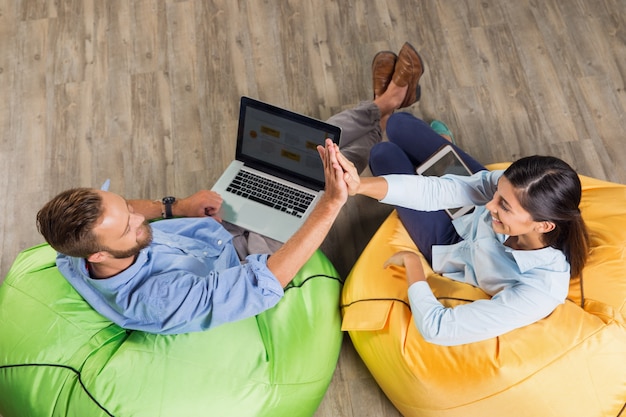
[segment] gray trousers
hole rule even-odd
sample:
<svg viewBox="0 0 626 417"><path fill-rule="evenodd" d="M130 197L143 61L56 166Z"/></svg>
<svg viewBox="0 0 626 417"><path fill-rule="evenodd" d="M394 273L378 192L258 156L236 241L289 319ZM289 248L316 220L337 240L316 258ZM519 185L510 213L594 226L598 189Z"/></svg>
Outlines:
<svg viewBox="0 0 626 417"><path fill-rule="evenodd" d="M379 108L371 101L364 101L354 108L343 111L329 118L328 123L338 126L342 129L339 145L342 152L350 161L354 163L359 173L367 167L371 148L382 140L382 131L380 125L381 114ZM283 243L246 230L242 228L223 221L224 226L233 236L233 243L241 260L250 254L268 253L272 255Z"/></svg>

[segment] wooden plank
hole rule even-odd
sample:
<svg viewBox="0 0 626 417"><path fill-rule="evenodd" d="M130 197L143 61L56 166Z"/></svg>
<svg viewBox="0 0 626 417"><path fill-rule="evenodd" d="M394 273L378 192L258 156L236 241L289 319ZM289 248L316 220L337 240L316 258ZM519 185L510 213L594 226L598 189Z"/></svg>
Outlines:
<svg viewBox="0 0 626 417"><path fill-rule="evenodd" d="M130 58L130 71L133 73L140 73L153 72L159 70L163 70L167 61L166 50L167 35L165 17L165 9L164 2L156 0L134 0L130 2L129 12L130 16L129 26L130 32L130 40L132 43L132 52Z"/></svg>
<svg viewBox="0 0 626 417"><path fill-rule="evenodd" d="M547 44L549 40L543 37L537 23L537 15L533 13L533 9L522 3L511 3L507 5L506 13L508 14L515 43L524 64L524 70L529 80L529 91L535 103L537 119L533 121L539 128L542 133L542 139L549 141L569 141L577 138L577 132L570 118L571 110L568 102L563 92L560 76L561 72L557 70L559 63L552 60L548 53ZM561 121L555 125L554 120Z"/></svg>
<svg viewBox="0 0 626 417"><path fill-rule="evenodd" d="M83 0L68 0L59 3L57 13L60 15L54 19L50 19L50 49L53 53L50 71L54 84L59 84L71 82L79 82L84 80L84 74L86 63L86 36L83 5Z"/></svg>
<svg viewBox="0 0 626 417"><path fill-rule="evenodd" d="M32 244L39 239L34 222L33 202L39 201L42 194L42 183L46 177L45 162L49 157L45 152L47 138L46 131L47 120L46 65L49 54L47 47L47 38L48 20L29 20L17 23L13 37L14 44L6 50L13 53L12 62L8 60L7 73L3 82L9 89L6 99L10 108L2 108L9 114L8 129L9 135L3 139L2 158L2 176L7 178L1 182L3 189L7 196L14 196L3 202L3 214L0 224L3 250L0 256L0 266L3 278L18 251Z"/></svg>
<svg viewBox="0 0 626 417"><path fill-rule="evenodd" d="M608 158L603 160L603 164L607 167L606 171L608 180L618 182L623 182L622 178L626 177L626 168L624 164L626 160L626 146L623 145L624 132L626 132L626 109L622 106L621 101L616 98L613 93L615 91L611 82L606 77L585 77L579 81L586 101L589 105L593 120L599 136L595 139L597 143L602 143L606 146L610 144L614 144L618 146L611 146L612 151L605 156Z"/></svg>
<svg viewBox="0 0 626 417"><path fill-rule="evenodd" d="M168 72L172 113L171 132L173 144L175 173L172 181L168 181L169 188L175 190L188 190L187 182L193 182L193 176L204 169L207 161L204 156L202 134L200 127L200 117L197 85L199 77L197 70L196 37L195 25L186 21L195 14L194 3L189 2L167 4L168 38Z"/></svg>

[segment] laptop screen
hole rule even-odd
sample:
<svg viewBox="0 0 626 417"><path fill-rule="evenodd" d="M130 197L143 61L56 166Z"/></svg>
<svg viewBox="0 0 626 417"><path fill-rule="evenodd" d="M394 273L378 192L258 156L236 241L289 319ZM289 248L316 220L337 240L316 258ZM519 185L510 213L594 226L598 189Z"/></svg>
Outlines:
<svg viewBox="0 0 626 417"><path fill-rule="evenodd" d="M324 188L324 176L323 165L316 147L318 145L323 145L326 138L332 139L335 143L339 143L340 128L318 120L264 103L247 97L242 97L241 102L237 143L237 158L253 168L262 170L290 181L318 190Z"/></svg>

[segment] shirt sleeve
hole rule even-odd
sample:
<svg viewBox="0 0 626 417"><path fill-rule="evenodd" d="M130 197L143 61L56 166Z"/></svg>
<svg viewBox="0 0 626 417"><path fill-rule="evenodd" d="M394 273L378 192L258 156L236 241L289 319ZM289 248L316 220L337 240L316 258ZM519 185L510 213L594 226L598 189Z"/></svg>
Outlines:
<svg viewBox="0 0 626 417"><path fill-rule="evenodd" d="M471 176L447 175L440 177L413 175L387 175L383 176L388 185L388 192L381 202L387 204L423 211L434 211L468 205L483 205L492 199L497 187L497 183L503 171L492 171L482 170Z"/></svg>
<svg viewBox="0 0 626 417"><path fill-rule="evenodd" d="M181 271L162 275L154 275L131 293L118 293L118 303L123 309L124 322L118 324L125 328L161 334L172 334L201 331L226 323L240 320L254 316L274 306L285 295L282 286L266 266L267 255L251 255L246 259L247 263L219 271L213 271L207 276L198 276Z"/></svg>
<svg viewBox="0 0 626 417"><path fill-rule="evenodd" d="M449 346L465 344L484 340L501 335L517 328L531 324L549 315L562 301L532 286L521 284L514 285L501 291L488 300L478 300L451 308L444 307L434 296L427 282L422 281L412 284L409 290L409 299L415 324L426 341L435 344Z"/></svg>

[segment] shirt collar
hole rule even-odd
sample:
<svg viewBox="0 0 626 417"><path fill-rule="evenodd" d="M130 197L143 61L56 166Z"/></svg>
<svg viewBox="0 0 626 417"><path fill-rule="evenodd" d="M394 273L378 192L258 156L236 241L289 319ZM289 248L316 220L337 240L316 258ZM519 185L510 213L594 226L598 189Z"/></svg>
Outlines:
<svg viewBox="0 0 626 417"><path fill-rule="evenodd" d="M531 250L518 250L505 246L506 251L512 254L521 272L523 273L535 268L540 268L549 265L557 265L565 260L564 253L557 249L550 247L546 247L541 249Z"/></svg>

